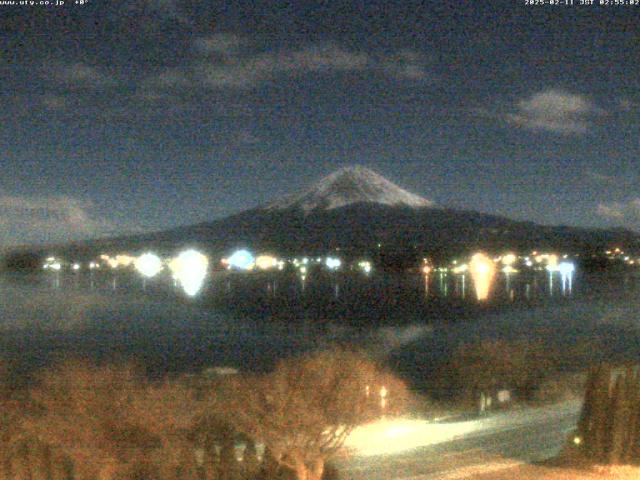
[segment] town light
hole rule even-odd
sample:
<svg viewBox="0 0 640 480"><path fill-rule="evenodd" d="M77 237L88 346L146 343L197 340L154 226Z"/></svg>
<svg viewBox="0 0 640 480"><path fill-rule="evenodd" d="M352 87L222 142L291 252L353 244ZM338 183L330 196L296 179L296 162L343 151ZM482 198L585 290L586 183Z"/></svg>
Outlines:
<svg viewBox="0 0 640 480"><path fill-rule="evenodd" d="M191 296L195 296L201 289L208 271L209 260L206 256L195 250L191 249L183 252L170 262L169 267L173 274L173 278L179 282L187 295Z"/></svg>
<svg viewBox="0 0 640 480"><path fill-rule="evenodd" d="M575 270L575 265L571 262L561 262L557 267L557 269L560 273L561 276L562 288L564 294L568 284L569 292L571 292L572 286L572 280L573 274Z"/></svg>
<svg viewBox="0 0 640 480"><path fill-rule="evenodd" d="M57 271L61 270L62 266L62 265L59 260L52 256L50 256L45 259L45 262L43 266L44 269L51 269Z"/></svg>
<svg viewBox="0 0 640 480"><path fill-rule="evenodd" d="M462 264L453 268L452 270L454 274L463 274L468 271L468 265L466 264Z"/></svg>
<svg viewBox="0 0 640 480"><path fill-rule="evenodd" d="M331 270L336 270L340 267L342 263L340 259L332 257L327 257L325 261L325 265Z"/></svg>
<svg viewBox="0 0 640 480"><path fill-rule="evenodd" d="M115 259L117 262L119 266L128 267L134 263L135 261L135 257L130 256L126 255L116 255Z"/></svg>
<svg viewBox="0 0 640 480"><path fill-rule="evenodd" d="M503 265L507 266L511 266L512 265L516 262L517 258L515 254L511 253L507 254L502 257L502 261Z"/></svg>
<svg viewBox="0 0 640 480"><path fill-rule="evenodd" d="M483 253L477 253L473 255L469 264L469 268L474 284L478 300L485 300L489 297L489 292L495 273L495 265L493 261Z"/></svg>
<svg viewBox="0 0 640 480"><path fill-rule="evenodd" d="M559 271L561 275L565 276L571 275L575 270L575 265L571 262L561 262L558 266L558 271Z"/></svg>
<svg viewBox="0 0 640 480"><path fill-rule="evenodd" d="M249 270L253 268L255 259L252 253L245 249L241 249L234 252L227 260L229 266L235 268L243 270Z"/></svg>
<svg viewBox="0 0 640 480"><path fill-rule="evenodd" d="M261 255L256 258L255 263L256 267L261 270L267 270L275 268L278 266L278 259L270 255Z"/></svg>
<svg viewBox="0 0 640 480"><path fill-rule="evenodd" d="M150 278L155 276L163 269L162 262L158 256L152 253L145 253L136 259L134 263L136 270L140 273L145 277Z"/></svg>
<svg viewBox="0 0 640 480"><path fill-rule="evenodd" d="M367 261L360 261L358 264L359 268L365 273L368 274L371 272L372 268L371 262Z"/></svg>

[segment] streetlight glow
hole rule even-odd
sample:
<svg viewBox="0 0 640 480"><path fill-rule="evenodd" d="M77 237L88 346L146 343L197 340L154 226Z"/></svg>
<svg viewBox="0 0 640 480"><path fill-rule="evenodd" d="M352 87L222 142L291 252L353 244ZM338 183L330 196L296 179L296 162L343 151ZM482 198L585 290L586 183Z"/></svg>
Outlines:
<svg viewBox="0 0 640 480"><path fill-rule="evenodd" d="M482 253L477 253L472 256L469 267L474 284L478 300L485 300L488 298L490 290L495 273L495 265L492 259Z"/></svg>
<svg viewBox="0 0 640 480"><path fill-rule="evenodd" d="M201 289L208 271L209 260L206 256L196 250L190 249L181 253L169 263L169 267L173 274L173 278L179 282L185 292L189 296L195 296Z"/></svg>
<svg viewBox="0 0 640 480"><path fill-rule="evenodd" d="M158 256L152 253L145 253L136 259L134 263L136 270L144 276L144 277L151 278L158 274L163 268L162 262Z"/></svg>
<svg viewBox="0 0 640 480"><path fill-rule="evenodd" d="M325 261L325 265L331 270L336 270L340 267L342 263L340 259L332 257L327 257Z"/></svg>
<svg viewBox="0 0 640 480"><path fill-rule="evenodd" d="M249 270L253 268L255 260L253 254L247 250L243 249L234 252L227 260L229 266L232 267L243 270Z"/></svg>
<svg viewBox="0 0 640 480"><path fill-rule="evenodd" d="M503 265L507 266L511 266L512 265L516 262L517 258L515 254L511 253L507 254L502 257L502 261Z"/></svg>
<svg viewBox="0 0 640 480"><path fill-rule="evenodd" d="M255 263L256 267L261 270L267 270L275 268L278 266L278 259L270 255L261 255L256 258Z"/></svg>

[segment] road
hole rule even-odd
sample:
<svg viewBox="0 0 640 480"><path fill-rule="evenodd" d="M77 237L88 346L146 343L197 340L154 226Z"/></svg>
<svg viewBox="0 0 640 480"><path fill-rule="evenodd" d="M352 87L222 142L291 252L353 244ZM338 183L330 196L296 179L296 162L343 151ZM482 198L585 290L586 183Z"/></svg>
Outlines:
<svg viewBox="0 0 640 480"><path fill-rule="evenodd" d="M379 422L356 431L346 444L352 451L352 455L337 462L342 478L348 480L402 480L463 479L474 473L487 472L511 467L529 461L549 458L557 454L576 424L581 402L574 401L538 408L532 408L500 413L479 419L462 422L444 422L434 423L412 420Z"/></svg>

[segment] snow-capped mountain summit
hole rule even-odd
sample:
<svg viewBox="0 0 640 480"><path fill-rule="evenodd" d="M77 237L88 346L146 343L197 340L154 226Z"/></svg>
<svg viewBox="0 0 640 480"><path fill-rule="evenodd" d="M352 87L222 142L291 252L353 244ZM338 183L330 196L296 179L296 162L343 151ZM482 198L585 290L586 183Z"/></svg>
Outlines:
<svg viewBox="0 0 640 480"><path fill-rule="evenodd" d="M356 166L343 167L322 179L307 189L295 194L273 201L266 205L265 210L282 210L294 208L299 208L308 213L316 209L329 210L357 203L372 203L393 206L404 206L416 208L436 206L433 202L405 190L368 168L356 164Z"/></svg>
<svg viewBox="0 0 640 480"><path fill-rule="evenodd" d="M441 258L483 248L492 251L520 250L531 251L543 245L548 249L572 251L601 251L612 245L622 245L631 250L640 248L640 235L634 231L620 229L602 230L562 226L548 226L513 220L501 216L436 206L433 202L404 190L366 167L357 166L340 169L300 193L282 198L267 205L208 222L140 235L98 240L39 251L42 258L53 253L75 259L81 251L88 258L106 251L146 251L175 252L185 248L198 247L215 255L226 255L242 246L257 252L276 252L282 256L322 255L340 248L342 254L356 258L370 257L373 248L385 268L409 268L417 266L423 253L435 252Z"/></svg>

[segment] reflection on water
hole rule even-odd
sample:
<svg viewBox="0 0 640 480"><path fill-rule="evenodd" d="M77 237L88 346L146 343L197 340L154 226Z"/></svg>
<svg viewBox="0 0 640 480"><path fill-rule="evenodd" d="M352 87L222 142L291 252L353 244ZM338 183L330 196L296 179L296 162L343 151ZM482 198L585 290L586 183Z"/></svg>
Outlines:
<svg viewBox="0 0 640 480"><path fill-rule="evenodd" d="M596 335L606 338L606 348L616 352L634 352L640 344L640 307L637 293L640 281L636 276L613 280L581 274L565 282L565 295L558 295L563 283L557 271L550 279L548 271L511 273L508 287L505 275L495 275L487 300L478 301L470 289L471 271L460 276L437 271L429 275L394 275L308 272L303 290L298 273L276 272L249 274L218 272L208 275L198 296L190 297L166 274L148 280L146 291L142 292L142 280L136 273L102 271L90 273L52 272L32 277L0 277L0 356L14 358L23 357L35 365L48 365L55 356L77 354L99 358L133 358L158 371L199 368L205 365L254 369L265 368L279 358L335 341L349 341L386 354L394 351L410 374L420 377L459 343L486 338L536 336L569 343ZM549 286L552 281L555 295L550 296Z"/></svg>
<svg viewBox="0 0 640 480"><path fill-rule="evenodd" d="M492 286L495 274L495 265L492 259L482 253L478 253L472 256L469 266L469 268L473 280L477 298L480 301L487 300Z"/></svg>
<svg viewBox="0 0 640 480"><path fill-rule="evenodd" d="M188 250L183 252L169 263L169 268L172 273L172 277L177 285L181 286L187 296L193 297L199 293L203 286L207 275L209 262L206 256L195 250Z"/></svg>
<svg viewBox="0 0 640 480"><path fill-rule="evenodd" d="M386 274L379 272L363 273L359 271L331 271L310 269L305 273L274 270L263 272L208 271L200 265L187 267L191 277L179 279L180 270L175 264L171 274L166 270L152 278L143 278L134 271L121 269L72 272L44 272L37 276L41 288L60 292L61 297L70 292L96 293L104 296L106 302L118 302L123 295L139 295L147 301L168 300L186 305L190 304L233 317L256 320L341 322L350 325L385 325L470 320L485 312L507 308L525 309L544 304L572 302L591 293L600 283L591 281L581 272L562 278L560 271L526 270L497 273L482 256L460 273L435 270L426 274Z"/></svg>
<svg viewBox="0 0 640 480"><path fill-rule="evenodd" d="M574 272L549 271L503 272L497 275L493 261L481 255L470 262L468 270L462 273L439 271L434 274L399 274L393 275L377 274L309 272L295 274L277 271L254 273L220 271L210 273L201 258L188 258L170 265L171 275L160 274L153 277L142 276L130 271L116 270L97 272L47 272L37 276L50 288L59 290L74 289L118 292L122 290L170 293L180 296L194 297L195 302L210 298L233 297L237 300L239 292L253 284L261 284L262 294L249 288L245 299L250 303L253 296L265 296L269 298L277 298L284 295L322 296L326 288L330 288L332 300L340 300L356 291L366 296L373 292L412 299L414 286L420 286L422 300L449 299L470 304L481 302L514 302L553 297L559 291L565 298L574 294ZM392 283L397 284L397 288L392 292L380 286ZM468 281L476 295L468 296Z"/></svg>

